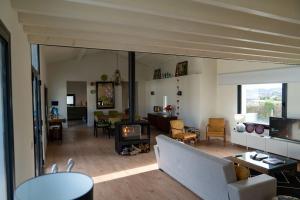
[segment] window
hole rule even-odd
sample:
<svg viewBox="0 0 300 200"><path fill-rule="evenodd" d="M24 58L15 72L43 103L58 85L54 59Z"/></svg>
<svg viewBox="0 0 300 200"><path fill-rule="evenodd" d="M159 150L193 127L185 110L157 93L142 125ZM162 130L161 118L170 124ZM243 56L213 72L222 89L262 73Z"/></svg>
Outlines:
<svg viewBox="0 0 300 200"><path fill-rule="evenodd" d="M67 105L70 106L75 106L75 95L73 94L68 94L67 97Z"/></svg>
<svg viewBox="0 0 300 200"><path fill-rule="evenodd" d="M286 117L286 94L287 84L277 83L269 83L267 84L250 84L238 86L238 113L246 114L246 122L262 124L269 125L269 117Z"/></svg>

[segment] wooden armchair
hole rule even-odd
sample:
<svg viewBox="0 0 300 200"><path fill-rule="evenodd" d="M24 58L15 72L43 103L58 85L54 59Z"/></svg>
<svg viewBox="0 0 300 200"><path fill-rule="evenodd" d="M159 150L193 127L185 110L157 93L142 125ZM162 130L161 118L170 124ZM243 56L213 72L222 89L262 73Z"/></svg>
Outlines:
<svg viewBox="0 0 300 200"><path fill-rule="evenodd" d="M206 130L206 138L209 142L210 137L223 137L224 143L225 145L226 143L225 125L225 119L223 118L209 118L209 121Z"/></svg>
<svg viewBox="0 0 300 200"><path fill-rule="evenodd" d="M170 121L171 129L171 137L174 139L176 139L184 142L191 141L197 142L197 135L194 133L187 132L184 127L184 122L181 120L172 120Z"/></svg>
<svg viewBox="0 0 300 200"><path fill-rule="evenodd" d="M95 122L99 121L104 114L102 111L94 111L94 122Z"/></svg>

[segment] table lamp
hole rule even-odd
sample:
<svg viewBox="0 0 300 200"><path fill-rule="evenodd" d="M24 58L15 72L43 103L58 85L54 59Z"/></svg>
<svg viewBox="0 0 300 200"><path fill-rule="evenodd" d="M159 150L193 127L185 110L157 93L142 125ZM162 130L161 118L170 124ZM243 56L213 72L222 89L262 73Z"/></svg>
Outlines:
<svg viewBox="0 0 300 200"><path fill-rule="evenodd" d="M50 112L51 114L51 118L58 118L59 114L58 107L58 101L51 101L51 108Z"/></svg>

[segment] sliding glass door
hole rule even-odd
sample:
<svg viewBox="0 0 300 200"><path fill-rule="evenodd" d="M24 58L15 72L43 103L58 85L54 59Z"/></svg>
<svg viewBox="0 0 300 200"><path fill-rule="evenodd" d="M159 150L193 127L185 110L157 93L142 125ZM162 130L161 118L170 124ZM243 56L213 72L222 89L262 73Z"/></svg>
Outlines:
<svg viewBox="0 0 300 200"><path fill-rule="evenodd" d="M6 186L7 184L6 179L5 160L5 156L4 137L4 132L3 105L3 92L4 91L0 90L0 183L4 183L2 184L0 184L0 199L7 199L7 190ZM0 70L2 71L3 68L5 64L4 59L5 46L4 42L0 37ZM1 76L0 79L0 88L3 88L3 81Z"/></svg>
<svg viewBox="0 0 300 200"><path fill-rule="evenodd" d="M0 199L13 200L14 184L14 164L13 129L12 118L11 83L10 58L10 34L0 20Z"/></svg>
<svg viewBox="0 0 300 200"><path fill-rule="evenodd" d="M39 46L37 45L31 45L32 67L32 88L33 110L33 119L34 125L33 123L34 133L34 141L35 163L35 175L38 176L42 175L43 171L43 153L42 132L42 125L41 104L41 87L40 77L39 72L40 74L39 66L40 68L39 61Z"/></svg>

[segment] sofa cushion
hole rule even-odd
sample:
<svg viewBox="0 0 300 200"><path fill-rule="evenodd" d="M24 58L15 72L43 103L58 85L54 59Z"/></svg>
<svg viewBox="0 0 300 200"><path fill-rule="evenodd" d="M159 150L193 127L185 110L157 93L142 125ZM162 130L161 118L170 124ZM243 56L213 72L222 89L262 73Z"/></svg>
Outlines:
<svg viewBox="0 0 300 200"><path fill-rule="evenodd" d="M237 180L244 180L249 178L250 176L250 170L247 168L243 166L239 165L235 165L235 169Z"/></svg>

